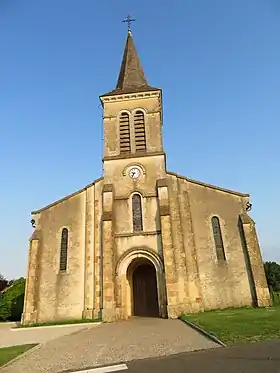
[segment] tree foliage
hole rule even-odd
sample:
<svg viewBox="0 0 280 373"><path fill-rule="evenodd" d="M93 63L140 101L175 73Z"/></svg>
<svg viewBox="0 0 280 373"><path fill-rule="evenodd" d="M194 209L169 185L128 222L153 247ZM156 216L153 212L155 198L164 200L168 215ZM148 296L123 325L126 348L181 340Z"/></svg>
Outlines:
<svg viewBox="0 0 280 373"><path fill-rule="evenodd" d="M270 288L272 288L273 291L280 291L280 264L273 262L272 262L269 261L264 263L264 267L268 284Z"/></svg>
<svg viewBox="0 0 280 373"><path fill-rule="evenodd" d="M21 315L23 310L24 297L25 285L25 278L20 278L13 281L13 284L3 292L0 295L0 320L4 321L8 320L13 321L18 321L21 319Z"/></svg>
<svg viewBox="0 0 280 373"><path fill-rule="evenodd" d="M4 276L0 274L0 292L5 289L8 285L9 282L8 281Z"/></svg>

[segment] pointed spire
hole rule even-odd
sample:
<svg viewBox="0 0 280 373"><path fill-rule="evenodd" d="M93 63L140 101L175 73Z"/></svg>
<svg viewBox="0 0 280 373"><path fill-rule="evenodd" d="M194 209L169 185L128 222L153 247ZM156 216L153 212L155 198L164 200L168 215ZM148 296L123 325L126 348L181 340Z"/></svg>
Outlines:
<svg viewBox="0 0 280 373"><path fill-rule="evenodd" d="M148 85L143 69L134 44L131 31L128 31L128 34L122 61L121 67L117 84L116 89L124 90L131 89L135 89L144 87Z"/></svg>
<svg viewBox="0 0 280 373"><path fill-rule="evenodd" d="M114 94L129 93L133 93L154 90L158 89L149 86L143 70L141 64L140 60L135 47L131 31L129 28L122 61L119 75L116 88L112 91L106 95Z"/></svg>

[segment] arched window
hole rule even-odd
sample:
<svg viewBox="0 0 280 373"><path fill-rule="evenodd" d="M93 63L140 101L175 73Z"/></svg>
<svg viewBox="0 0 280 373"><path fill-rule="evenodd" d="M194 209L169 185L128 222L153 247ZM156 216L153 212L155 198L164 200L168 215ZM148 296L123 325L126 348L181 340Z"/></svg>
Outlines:
<svg viewBox="0 0 280 373"><path fill-rule="evenodd" d="M125 112L121 113L119 121L119 126L120 146L120 153L126 153L131 151L130 138L130 127L129 114Z"/></svg>
<svg viewBox="0 0 280 373"><path fill-rule="evenodd" d="M67 263L68 245L68 230L67 228L63 228L61 236L61 240L60 255L60 271L66 271L67 267Z"/></svg>
<svg viewBox="0 0 280 373"><path fill-rule="evenodd" d="M214 240L215 241L216 253L218 261L224 261L226 260L221 231L219 219L217 216L213 216L211 222L212 220L212 225Z"/></svg>
<svg viewBox="0 0 280 373"><path fill-rule="evenodd" d="M133 224L133 230L134 232L138 232L143 230L142 215L142 211L141 196L138 194L134 194L132 198L132 206Z"/></svg>
<svg viewBox="0 0 280 373"><path fill-rule="evenodd" d="M139 110L135 112L134 119L134 123L135 143L135 150L137 151L141 151L146 150L146 145L145 126L145 120L143 111Z"/></svg>

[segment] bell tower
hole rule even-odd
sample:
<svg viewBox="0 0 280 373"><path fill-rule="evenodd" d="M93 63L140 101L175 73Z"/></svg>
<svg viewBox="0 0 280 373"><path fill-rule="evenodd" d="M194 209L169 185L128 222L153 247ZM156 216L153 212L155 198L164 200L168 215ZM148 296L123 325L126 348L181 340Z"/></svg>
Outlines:
<svg viewBox="0 0 280 373"><path fill-rule="evenodd" d="M127 277L129 273L124 274L116 273L117 264L122 256L133 250L139 252L140 248L156 253L158 259L162 249L160 234L161 224L158 199L158 180L166 178L165 155L162 142L162 90L149 85L140 62L134 43L130 28L129 28L116 88L100 97L103 106L104 134L104 155L103 159L104 167L102 198L102 233L104 302L103 307L103 318L108 321L117 318L125 318L132 314L133 302L130 296L131 292L127 287ZM160 284L159 302L162 306L160 313L165 314L164 288ZM159 284L164 283L159 278Z"/></svg>
<svg viewBox="0 0 280 373"><path fill-rule="evenodd" d="M112 172L118 165L132 164L139 163L143 165L147 162L146 158L157 158L156 162L162 163L160 169L165 168L165 155L163 151L162 134L162 94L161 89L150 86L147 81L139 58L134 43L131 31L129 28L127 37L121 65L116 87L114 90L100 96L103 108L104 132L104 180L108 183L112 183L114 178Z"/></svg>

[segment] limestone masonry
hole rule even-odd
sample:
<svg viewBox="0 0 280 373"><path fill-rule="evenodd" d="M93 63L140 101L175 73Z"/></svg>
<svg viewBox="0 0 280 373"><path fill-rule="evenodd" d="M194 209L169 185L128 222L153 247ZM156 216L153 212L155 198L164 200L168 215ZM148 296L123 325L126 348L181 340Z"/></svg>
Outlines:
<svg viewBox="0 0 280 373"><path fill-rule="evenodd" d="M210 185L166 171L166 157L162 141L162 91L148 84L135 48L131 32L129 30L117 85L114 90L100 97L103 106L104 128L104 175L74 194L32 213L32 217L35 221L35 229L30 239L28 269L24 309L22 320L24 324L65 319L100 318L105 321L128 318L132 315L177 318L181 313L220 308L247 306L269 306L270 298L254 223L248 214L249 195Z"/></svg>

